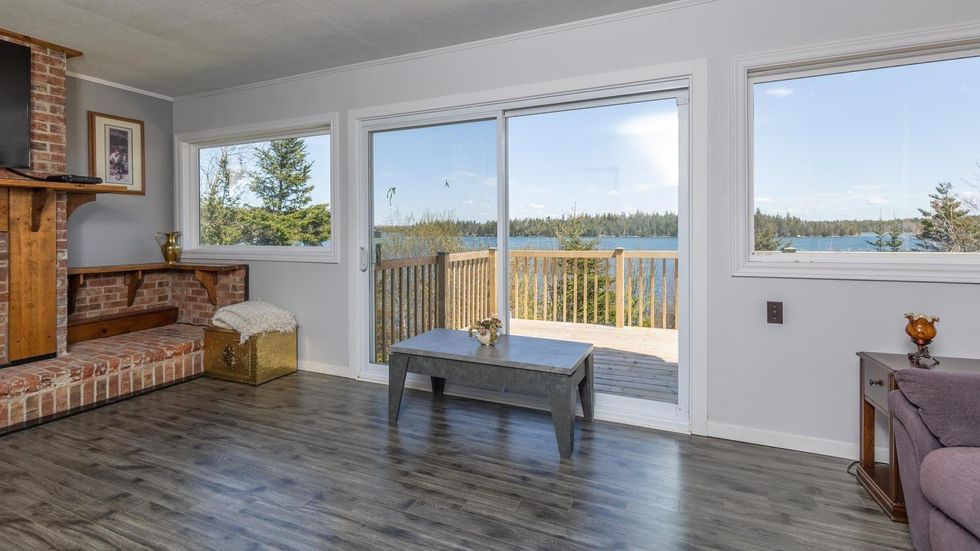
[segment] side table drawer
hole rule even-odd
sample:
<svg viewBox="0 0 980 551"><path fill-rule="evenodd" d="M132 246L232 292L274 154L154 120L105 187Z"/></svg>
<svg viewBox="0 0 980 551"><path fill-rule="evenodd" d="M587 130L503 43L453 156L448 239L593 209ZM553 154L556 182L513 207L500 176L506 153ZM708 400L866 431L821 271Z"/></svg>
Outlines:
<svg viewBox="0 0 980 551"><path fill-rule="evenodd" d="M887 397L889 390L889 379L891 372L883 367L873 362L864 362L863 379L862 383L864 396L875 404L884 411L888 411Z"/></svg>

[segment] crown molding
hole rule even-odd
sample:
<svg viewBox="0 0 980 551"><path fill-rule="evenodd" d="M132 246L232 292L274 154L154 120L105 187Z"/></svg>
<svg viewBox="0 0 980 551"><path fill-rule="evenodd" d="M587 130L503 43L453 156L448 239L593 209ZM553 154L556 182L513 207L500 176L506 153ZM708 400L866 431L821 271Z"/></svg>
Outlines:
<svg viewBox="0 0 980 551"><path fill-rule="evenodd" d="M174 97L168 96L154 92L114 82L87 75L68 71L67 76L94 83L119 89L171 102L175 101Z"/></svg>
<svg viewBox="0 0 980 551"><path fill-rule="evenodd" d="M302 73L294 75L228 87L191 94L176 96L176 100L187 100L275 85L390 64L431 57L472 49L542 36L619 21L643 17L653 14L681 9L718 1L719 0L677 0L667 3L581 20L470 42L384 58Z"/></svg>

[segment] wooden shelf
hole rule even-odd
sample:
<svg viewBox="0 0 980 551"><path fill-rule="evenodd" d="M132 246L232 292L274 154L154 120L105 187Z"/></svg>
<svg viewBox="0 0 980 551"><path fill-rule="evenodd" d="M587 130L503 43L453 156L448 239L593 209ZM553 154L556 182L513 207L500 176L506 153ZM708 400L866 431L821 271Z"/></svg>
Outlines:
<svg viewBox="0 0 980 551"><path fill-rule="evenodd" d="M143 271L161 271L165 270L182 271L199 271L221 273L234 271L246 268L245 264L215 264L181 263L170 264L165 262L152 263L87 267L73 267L68 269L68 275L83 275L100 274L123 273Z"/></svg>
<svg viewBox="0 0 980 551"><path fill-rule="evenodd" d="M48 189L58 191L89 193L118 193L128 191L125 186L102 184L84 184L42 181L38 181L20 178L12 178L0 177L0 187L27 189Z"/></svg>

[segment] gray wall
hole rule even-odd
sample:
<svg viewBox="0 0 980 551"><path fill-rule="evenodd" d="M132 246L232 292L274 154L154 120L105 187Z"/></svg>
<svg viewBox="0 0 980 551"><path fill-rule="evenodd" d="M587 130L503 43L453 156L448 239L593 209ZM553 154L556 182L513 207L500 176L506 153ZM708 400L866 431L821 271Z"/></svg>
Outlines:
<svg viewBox="0 0 980 551"><path fill-rule="evenodd" d="M86 266L156 261L162 259L154 240L154 232L173 230L173 102L76 78L69 77L67 87L68 150L67 163L68 171L75 174L88 174L87 111L95 111L144 121L146 195L99 194L97 201L81 206L69 219L69 266Z"/></svg>
<svg viewBox="0 0 980 551"><path fill-rule="evenodd" d="M732 73L733 55L771 51L980 21L980 5L974 0L823 0L720 0L586 27L248 88L179 99L175 106L175 128L177 133L336 111L341 115L340 197L334 213L339 225L349 220L350 201L345 120L350 109L452 95L701 58L707 61L707 144L708 166L708 247L707 374L708 434L839 455L856 454L858 433L858 380L855 350L908 350L901 313L920 310L943 316L935 351L941 354L980 357L980 339L976 338L980 293L975 285L742 278L732 277L733 185L732 124L734 103ZM296 311L302 328L304 359L325 363L348 365L348 341L355 336L350 303L349 257L340 265L266 264L252 268L253 297L265 295ZM787 322L780 326L765 324L765 300L784 300Z"/></svg>

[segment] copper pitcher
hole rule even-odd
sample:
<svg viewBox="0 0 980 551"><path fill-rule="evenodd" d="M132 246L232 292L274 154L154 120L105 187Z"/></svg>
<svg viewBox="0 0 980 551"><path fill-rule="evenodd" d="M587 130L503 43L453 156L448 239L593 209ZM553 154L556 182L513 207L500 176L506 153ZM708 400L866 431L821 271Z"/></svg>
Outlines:
<svg viewBox="0 0 980 551"><path fill-rule="evenodd" d="M178 242L181 232L176 231L168 233L160 232L155 233L155 238L160 248L165 261L169 264L174 264L180 261L182 249ZM165 236L165 240L161 241L160 237Z"/></svg>

